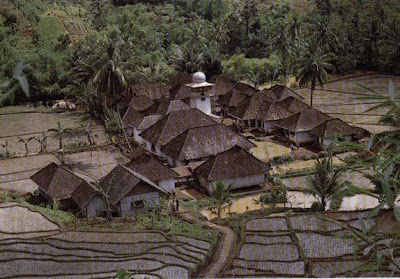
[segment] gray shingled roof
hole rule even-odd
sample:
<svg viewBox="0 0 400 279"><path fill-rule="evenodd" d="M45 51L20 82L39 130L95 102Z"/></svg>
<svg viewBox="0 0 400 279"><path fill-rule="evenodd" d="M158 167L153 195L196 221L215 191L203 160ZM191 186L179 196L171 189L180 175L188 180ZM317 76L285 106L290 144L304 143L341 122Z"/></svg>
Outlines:
<svg viewBox="0 0 400 279"><path fill-rule="evenodd" d="M171 87L170 85L167 85L159 83L157 84L137 84L130 86L130 89L132 96L145 96L150 99L153 100L157 100L163 97L169 97L169 91Z"/></svg>
<svg viewBox="0 0 400 279"><path fill-rule="evenodd" d="M310 130L310 133L316 136L324 138L332 138L350 135L354 135L358 133L357 129L341 120L336 118L337 119L331 119L320 125Z"/></svg>
<svg viewBox="0 0 400 279"><path fill-rule="evenodd" d="M179 136L172 140L161 149L167 155L177 160L183 161L184 160L194 160L209 157L228 150L237 145L248 150L256 146L245 138L222 124L217 124L201 127L191 128L187 130Z"/></svg>
<svg viewBox="0 0 400 279"><path fill-rule="evenodd" d="M287 98L289 97L293 97L297 99L301 100L304 98L292 90L287 87L283 85L275 85L271 87L272 88L262 90L263 94L264 93L272 99L277 102L282 101Z"/></svg>
<svg viewBox="0 0 400 279"><path fill-rule="evenodd" d="M293 113L297 113L307 109L311 108L311 107L300 100L296 98L292 97L289 97L279 102L279 105L283 107Z"/></svg>

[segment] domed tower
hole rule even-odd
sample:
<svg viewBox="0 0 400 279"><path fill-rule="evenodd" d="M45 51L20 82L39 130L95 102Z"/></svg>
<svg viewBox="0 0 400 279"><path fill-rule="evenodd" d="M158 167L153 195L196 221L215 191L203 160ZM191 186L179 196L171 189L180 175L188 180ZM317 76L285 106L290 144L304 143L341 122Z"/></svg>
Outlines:
<svg viewBox="0 0 400 279"><path fill-rule="evenodd" d="M215 85L207 82L205 74L201 72L195 72L192 77L192 83L186 84L187 87L189 87L191 93L190 98L190 108L196 108L209 115L211 115L211 101L210 97L212 96L210 89Z"/></svg>

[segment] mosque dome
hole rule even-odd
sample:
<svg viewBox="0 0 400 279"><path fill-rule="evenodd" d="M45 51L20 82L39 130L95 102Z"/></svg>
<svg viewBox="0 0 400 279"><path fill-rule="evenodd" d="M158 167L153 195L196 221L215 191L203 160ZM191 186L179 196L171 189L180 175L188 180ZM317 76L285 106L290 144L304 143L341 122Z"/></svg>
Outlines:
<svg viewBox="0 0 400 279"><path fill-rule="evenodd" d="M192 78L192 82L195 83L201 83L206 82L206 77L204 73L202 72L197 72L193 74Z"/></svg>

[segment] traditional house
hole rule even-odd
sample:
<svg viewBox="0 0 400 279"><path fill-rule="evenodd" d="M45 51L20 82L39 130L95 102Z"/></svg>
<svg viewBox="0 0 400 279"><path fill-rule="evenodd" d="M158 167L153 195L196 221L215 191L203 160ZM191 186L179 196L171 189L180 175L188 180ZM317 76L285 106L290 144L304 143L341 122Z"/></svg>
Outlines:
<svg viewBox="0 0 400 279"><path fill-rule="evenodd" d="M360 128L352 126L337 118L331 119L316 127L310 130L310 134L314 135L319 143L326 147L327 147L334 141L345 141L349 142L355 139L360 132Z"/></svg>
<svg viewBox="0 0 400 279"><path fill-rule="evenodd" d="M304 98L292 90L287 87L283 85L275 85L271 87L272 88L262 90L261 92L262 92L274 101L279 102L284 100L289 97L292 97L299 100L303 100Z"/></svg>
<svg viewBox="0 0 400 279"><path fill-rule="evenodd" d="M247 98L249 98L249 96L238 91L235 91L231 90L224 95L220 97L218 101L217 101L223 116L226 116L241 104Z"/></svg>
<svg viewBox="0 0 400 279"><path fill-rule="evenodd" d="M54 163L51 163L29 178L38 185L39 195L49 202L51 203L56 201L60 202L60 208L67 211L77 212L85 209L86 203L81 202L82 198L81 193L83 190L87 193L91 195L97 192L96 187L89 182L87 177L83 178L83 175L71 171Z"/></svg>
<svg viewBox="0 0 400 279"><path fill-rule="evenodd" d="M198 109L189 109L191 110L175 111L170 113L162 118L157 122L142 132L140 135L146 142L146 148L150 151L155 152L158 156L162 156L166 157L161 151L161 147L190 128L212 125L218 123Z"/></svg>
<svg viewBox="0 0 400 279"><path fill-rule="evenodd" d="M154 183L167 192L172 193L175 189L175 180L179 175L169 168L165 166L157 159L153 156L149 154L144 153L131 160L131 162L126 165L126 167L142 175L147 178Z"/></svg>
<svg viewBox="0 0 400 279"><path fill-rule="evenodd" d="M100 181L100 186L114 214L120 216L134 216L141 213L145 210L145 206L150 207L157 207L160 203L160 197L169 195L166 191L158 186L142 175L134 171L127 167L118 164L113 170Z"/></svg>
<svg viewBox="0 0 400 279"><path fill-rule="evenodd" d="M261 129L265 131L265 132L272 133L276 131L276 122L280 120L288 117L292 115L292 112L291 112L283 107L278 103L274 102L262 101L261 106L260 106L258 111L257 120L260 121L260 125Z"/></svg>
<svg viewBox="0 0 400 279"><path fill-rule="evenodd" d="M207 192L211 193L213 183L217 181L225 181L227 185L231 185L231 189L238 189L247 187L260 185L264 183L265 179L265 173L268 169L267 165L256 158L245 150L237 146L235 146L229 150L216 155L195 169L194 172L195 177L198 181L200 186L204 188Z"/></svg>
<svg viewBox="0 0 400 279"><path fill-rule="evenodd" d="M277 121L275 125L282 130L284 135L292 141L299 145L299 144L310 143L315 142L316 138L310 131L314 128L322 124L331 119L329 116L317 110L313 109L308 109L302 111L287 118Z"/></svg>
<svg viewBox="0 0 400 279"><path fill-rule="evenodd" d="M222 152L229 150L236 145L241 147L247 151L256 146L245 138L222 124L213 124L215 125L204 126L186 129L186 131L175 138L162 147L161 150L167 157L168 164L172 167L178 167L187 165L192 162L199 161L203 161Z"/></svg>
<svg viewBox="0 0 400 279"><path fill-rule="evenodd" d="M131 96L144 96L148 98L148 99L155 100L161 99L163 97L168 98L170 97L169 92L172 86L159 83L156 84L135 84L130 86L129 89Z"/></svg>

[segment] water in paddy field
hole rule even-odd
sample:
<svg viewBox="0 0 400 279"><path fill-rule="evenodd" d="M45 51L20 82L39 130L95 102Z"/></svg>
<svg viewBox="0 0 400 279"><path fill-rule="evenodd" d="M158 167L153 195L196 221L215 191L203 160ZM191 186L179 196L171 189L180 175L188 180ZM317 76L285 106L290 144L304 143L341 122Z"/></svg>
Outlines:
<svg viewBox="0 0 400 279"><path fill-rule="evenodd" d="M367 195L360 194L350 197L344 197L339 211L351 211L369 209L375 208L379 204L378 199ZM262 194L260 193L254 195L238 198L234 200L230 208L225 209L222 215L222 218L226 218L232 214L239 214L247 212L261 210L261 206L255 203L255 199L257 201ZM289 201L285 204L277 204L277 207L298 208L311 208L313 202L317 201L317 199L311 195L300 191L289 191L287 195ZM199 212L209 220L216 218L216 215L210 210L204 209ZM330 207L328 202L327 209ZM266 209L268 206L265 206Z"/></svg>

